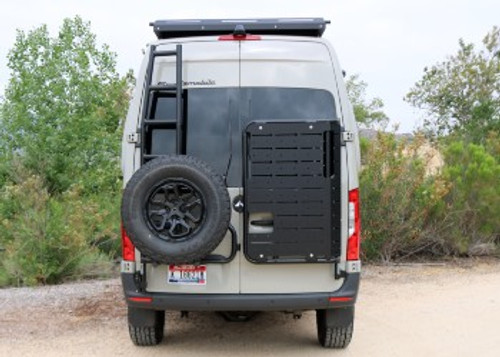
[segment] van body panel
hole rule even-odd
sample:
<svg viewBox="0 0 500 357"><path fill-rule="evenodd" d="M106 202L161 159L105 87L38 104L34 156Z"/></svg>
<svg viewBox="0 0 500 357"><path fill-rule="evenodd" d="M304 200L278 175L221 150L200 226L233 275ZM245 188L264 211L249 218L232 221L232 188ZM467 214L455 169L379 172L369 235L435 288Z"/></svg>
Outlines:
<svg viewBox="0 0 500 357"><path fill-rule="evenodd" d="M341 147L341 208L342 232L341 257L338 264L322 263L278 264L256 264L248 261L241 250L236 255L235 259L227 264L207 264L208 277L206 286L183 286L167 284L168 265L146 263L145 273L147 280L146 291L158 293L215 294L251 294L329 292L338 290L345 280L336 275L346 268L347 218L347 202L348 190L358 186L357 174L359 166L358 136L354 118L335 53L327 41L314 38L270 36L263 36L261 41L220 41L216 36L156 41L152 43L160 50L174 50L177 44L183 44L183 90L218 88L304 88L324 90L332 94L335 105L335 117L345 129L355 133L355 141ZM140 151L135 144L127 142L127 134L137 129L143 116L140 101L135 98L142 98L144 92L146 67L148 57L147 53L139 74L126 122L123 144L122 166L125 184L140 166ZM152 83L166 85L175 83L175 58L168 57L157 59L154 67ZM238 244L243 245L244 215L233 210L231 220L238 233ZM227 255L230 247L230 237L229 232L214 253ZM229 135L241 135L245 118L237 117ZM243 187L228 188L231 199L244 193ZM249 116L248 108L243 107L238 110L238 116ZM140 252L136 251L138 270L140 270ZM240 148L232 153L242 154ZM318 120L327 118L314 118Z"/></svg>
<svg viewBox="0 0 500 357"><path fill-rule="evenodd" d="M239 46L238 42L232 41L214 41L187 41L182 43L183 69L183 89L202 87L239 87ZM175 57L157 58L153 73L153 83L175 83ZM175 50L176 43L168 44L164 43L158 46L158 50Z"/></svg>

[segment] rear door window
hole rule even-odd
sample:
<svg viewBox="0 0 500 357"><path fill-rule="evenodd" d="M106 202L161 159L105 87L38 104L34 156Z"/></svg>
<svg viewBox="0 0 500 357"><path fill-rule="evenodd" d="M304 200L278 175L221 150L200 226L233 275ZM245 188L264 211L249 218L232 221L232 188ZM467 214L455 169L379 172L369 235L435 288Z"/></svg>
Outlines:
<svg viewBox="0 0 500 357"><path fill-rule="evenodd" d="M331 94L324 90L293 88L245 88L241 90L248 99L250 106L248 121L259 120L307 120L330 119L335 119L335 110L333 98Z"/></svg>

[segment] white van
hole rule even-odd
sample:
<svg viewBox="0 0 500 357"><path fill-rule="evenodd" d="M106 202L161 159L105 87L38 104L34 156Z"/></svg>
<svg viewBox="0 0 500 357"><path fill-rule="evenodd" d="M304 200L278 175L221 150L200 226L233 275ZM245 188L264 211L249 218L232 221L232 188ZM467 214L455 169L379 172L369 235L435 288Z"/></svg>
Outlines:
<svg viewBox="0 0 500 357"><path fill-rule="evenodd" d="M328 22L321 18L293 19L202 20L157 21L151 24L159 40L149 45L141 68L125 124L122 151L122 164L125 187L122 204L123 257L121 273L128 310L130 336L135 345L155 345L162 341L166 311L220 311L229 319L244 320L257 311L284 311L299 316L304 310L317 310L318 340L323 347L343 348L349 344L353 330L354 308L359 284L360 268L359 252L360 232L358 173L360 167L358 131L335 52L329 43L321 37Z"/></svg>

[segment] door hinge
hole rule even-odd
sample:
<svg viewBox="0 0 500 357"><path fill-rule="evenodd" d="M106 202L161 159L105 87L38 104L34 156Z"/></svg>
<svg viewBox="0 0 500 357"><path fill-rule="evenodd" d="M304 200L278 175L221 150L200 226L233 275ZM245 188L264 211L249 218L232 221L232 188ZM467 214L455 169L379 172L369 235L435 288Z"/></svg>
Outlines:
<svg viewBox="0 0 500 357"><path fill-rule="evenodd" d="M339 279L344 278L347 276L346 273L346 271L341 269L339 265L339 262L336 262L334 265L334 275L335 279Z"/></svg>
<svg viewBox="0 0 500 357"><path fill-rule="evenodd" d="M354 141L354 133L350 131L343 131L342 134L342 141L343 143L350 142Z"/></svg>
<svg viewBox="0 0 500 357"><path fill-rule="evenodd" d="M132 132L134 133L129 133L127 136L127 142L133 144L131 143L138 144L140 143L140 134L136 132Z"/></svg>

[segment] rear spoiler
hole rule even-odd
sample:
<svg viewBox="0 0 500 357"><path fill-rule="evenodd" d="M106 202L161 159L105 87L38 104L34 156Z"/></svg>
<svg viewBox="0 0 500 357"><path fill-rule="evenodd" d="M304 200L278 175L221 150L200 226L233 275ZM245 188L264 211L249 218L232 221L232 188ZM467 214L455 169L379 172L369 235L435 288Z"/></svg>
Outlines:
<svg viewBox="0 0 500 357"><path fill-rule="evenodd" d="M185 37L235 34L244 35L247 31L249 34L262 35L266 34L273 35L283 35L298 36L321 37L330 21L319 18L284 18L280 19L237 19L233 20L229 19L169 20L159 20L150 23L158 39L165 39Z"/></svg>

